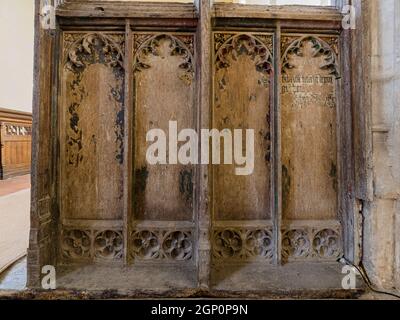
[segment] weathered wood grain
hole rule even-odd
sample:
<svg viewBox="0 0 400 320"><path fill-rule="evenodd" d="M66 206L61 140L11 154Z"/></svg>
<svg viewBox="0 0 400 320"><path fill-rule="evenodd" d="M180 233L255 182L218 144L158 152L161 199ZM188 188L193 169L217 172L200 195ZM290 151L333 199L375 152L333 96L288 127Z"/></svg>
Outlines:
<svg viewBox="0 0 400 320"><path fill-rule="evenodd" d="M161 34L133 34L134 39L134 46L139 46L135 51L134 65L133 69L135 73L135 122L134 131L135 143L134 162L135 171L134 204L135 202L134 220L159 220L163 221L192 220L193 216L194 186L195 178L193 165L184 165L177 163L170 163L171 159L167 156L167 160L169 164L162 164L150 165L146 159L146 152L151 143L146 141L147 132L152 129L162 129L168 137L169 131L169 121L177 121L177 131L188 128L196 128L195 120L197 115L194 103L195 95L194 89L195 85L193 53L189 47L194 45L194 34L169 35ZM144 48L150 48L158 54L147 53ZM174 54L172 50L180 49L182 54ZM183 63L188 63L187 71L182 68ZM146 39L143 43L139 43L141 38ZM167 155L171 149L167 146ZM184 143L180 142L179 147ZM187 41L187 46L183 41ZM145 63L146 67L142 67Z"/></svg>
<svg viewBox="0 0 400 320"><path fill-rule="evenodd" d="M122 168L124 153L123 139L124 135L124 76L122 68L118 70L108 66L107 57L100 56L108 45L95 34L88 34L65 34L64 39L74 38L75 42L69 46L64 40L66 57L63 67L61 81L61 111L60 131L61 173L60 179L62 196L62 216L71 219L122 219L123 199L123 183ZM87 53L88 57L87 61L80 57L81 52L75 52L75 46L89 37L93 37L94 42L90 44L91 54ZM68 56L78 53L77 64L82 63L82 67L77 68ZM112 36L121 37L117 34L108 36L107 40L112 41Z"/></svg>
<svg viewBox="0 0 400 320"><path fill-rule="evenodd" d="M178 18L182 19L187 18L195 18L197 14L194 4L188 3L164 3L150 2L130 1L126 2L122 1L79 1L67 0L65 3L58 7L56 12L57 16L64 17L82 17L123 18L128 18L132 17L139 18Z"/></svg>
<svg viewBox="0 0 400 320"><path fill-rule="evenodd" d="M324 70L320 67L326 64L326 55L314 54L318 51L313 46L313 38L305 38L301 43L298 51L290 53L290 46L284 54L285 58L290 60L290 65L283 66L284 70L282 77L281 97L282 103L282 177L283 215L284 219L302 220L335 219L338 213L337 194L337 126L336 80L330 69ZM287 38L286 42L295 41Z"/></svg>
<svg viewBox="0 0 400 320"><path fill-rule="evenodd" d="M254 170L250 175L244 176L236 175L235 170L237 164L223 164L225 155L222 149L225 141L221 138L221 165L214 166L214 220L262 220L271 218L271 132L270 128L271 114L270 100L272 87L270 75L272 70L272 65L268 66L269 71L260 69L257 64L264 60L265 65L273 62L264 56L258 56L256 49L250 45L257 46L264 49L267 55L271 58L268 46L254 36L229 35L234 38L232 42L237 41L237 45L222 58L228 67L219 67L220 52L215 53L215 60L213 115L213 127L219 130L228 129L232 134L235 129L242 129L242 151L247 152L245 144L246 129L254 130L255 142L254 153ZM214 47L221 44L220 50L229 51L227 43L214 43ZM214 37L218 37L221 35L216 33ZM248 51L243 50L248 45ZM230 40L226 41L231 45ZM231 149L233 154L233 144Z"/></svg>

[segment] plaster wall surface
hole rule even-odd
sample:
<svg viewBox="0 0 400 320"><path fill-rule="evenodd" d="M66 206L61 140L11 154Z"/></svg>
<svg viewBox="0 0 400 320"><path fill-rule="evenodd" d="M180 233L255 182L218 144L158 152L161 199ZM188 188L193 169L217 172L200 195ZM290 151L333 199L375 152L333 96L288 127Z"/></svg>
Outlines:
<svg viewBox="0 0 400 320"><path fill-rule="evenodd" d="M30 0L2 0L0 8L0 37L1 41L0 60L0 107L28 112L32 111L33 70L34 28L34 1Z"/></svg>

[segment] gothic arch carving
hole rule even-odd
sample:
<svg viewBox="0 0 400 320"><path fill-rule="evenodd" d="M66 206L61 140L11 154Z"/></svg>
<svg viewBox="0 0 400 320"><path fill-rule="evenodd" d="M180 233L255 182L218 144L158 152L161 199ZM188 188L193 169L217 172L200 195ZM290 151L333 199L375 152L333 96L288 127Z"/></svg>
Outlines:
<svg viewBox="0 0 400 320"><path fill-rule="evenodd" d="M191 37L184 42L177 37L169 34L159 34L149 37L148 39L144 38L141 44L136 43L137 49L134 54L133 69L134 73L142 71L151 68L151 65L146 62L146 58L150 55L156 56L160 56L160 44L162 40L167 40L171 42L169 46L170 50L169 54L172 56L180 56L183 61L179 66L182 71L178 77L188 85L192 84L194 77L194 59L192 49L193 51L193 37Z"/></svg>
<svg viewBox="0 0 400 320"><path fill-rule="evenodd" d="M256 69L259 72L263 74L263 78L259 80L259 84L267 85L269 82L269 78L273 71L273 58L267 44L263 43L260 39L248 34L238 34L227 39L225 38L219 41L215 56L215 65L216 71L230 67L230 63L227 56L231 56L233 60L237 60L238 56L244 53L250 56L254 60Z"/></svg>
<svg viewBox="0 0 400 320"><path fill-rule="evenodd" d="M334 75L336 79L341 78L340 73L337 55L333 47L319 37L310 35L307 35L296 39L289 44L286 49L283 50L282 61L282 73L286 73L286 69L292 69L296 67L290 62L290 56L294 54L298 56L302 56L302 50L304 42L311 41L314 50L313 53L313 57L324 56L325 62L319 67L324 70L329 70L330 75Z"/></svg>
<svg viewBox="0 0 400 320"><path fill-rule="evenodd" d="M99 64L105 65L112 69L114 75L119 85L113 86L110 90L110 94L120 107L116 116L115 125L116 147L115 156L119 163L122 164L124 147L123 144L124 92L124 42L125 44L124 34L86 33L88 34L76 33L64 33L64 44L66 48L64 54L64 68L73 74L73 80L71 80L69 85L73 98L68 108L69 119L67 148L70 166L78 167L82 159L83 139L82 140L83 133L80 124L80 107L86 93L85 85L82 82L84 70L90 65Z"/></svg>
<svg viewBox="0 0 400 320"><path fill-rule="evenodd" d="M83 35L78 35L78 39L74 39L73 34L69 34L66 41L72 41L72 44L67 49L65 57L65 67L69 70L75 73L80 73L89 65L97 63L105 64L110 67L115 71L118 78L123 77L124 61L123 47L124 43L123 35L114 35L118 38L116 42L111 36L101 33L90 33Z"/></svg>

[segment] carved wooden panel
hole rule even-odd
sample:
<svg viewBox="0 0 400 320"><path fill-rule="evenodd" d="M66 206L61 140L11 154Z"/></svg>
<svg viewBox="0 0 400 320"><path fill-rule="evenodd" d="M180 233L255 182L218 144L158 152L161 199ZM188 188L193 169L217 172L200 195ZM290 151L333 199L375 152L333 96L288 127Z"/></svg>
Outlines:
<svg viewBox="0 0 400 320"><path fill-rule="evenodd" d="M175 160L170 145L182 129L196 129L197 106L195 104L195 71L194 34L166 33L133 33L133 45L134 101L135 118L134 123L134 169L133 178L134 182L133 195L133 229L130 235L130 255L137 260L185 261L193 258L194 209L195 165L191 163L183 164L178 161L176 153ZM166 143L166 155L164 163L150 164L145 157L152 142L146 140L147 133L153 129L161 130L165 133ZM187 141L175 141L178 150ZM176 123L170 126L171 121Z"/></svg>
<svg viewBox="0 0 400 320"><path fill-rule="evenodd" d="M177 131L188 128L195 128L194 81L194 59L193 54L194 36L190 34L185 35L173 34L144 34L134 34L134 64L133 68L135 87L135 122L134 179L135 183L134 192L135 206L134 219L139 220L157 220L161 221L192 220L193 214L193 197L194 167L190 165L181 165L176 159L174 165L169 156L169 136L170 132L169 121L177 121ZM162 129L166 135L167 141L167 160L169 164L160 164L150 165L146 159L147 148L150 146L150 142L146 142L146 135L150 129Z"/></svg>
<svg viewBox="0 0 400 320"><path fill-rule="evenodd" d="M282 79L282 174L283 210L285 219L335 219L337 215L337 166L336 79L338 75L338 69L335 50L323 40L315 37L295 38L283 37L283 43L284 49ZM286 48L286 42L290 42Z"/></svg>
<svg viewBox="0 0 400 320"><path fill-rule="evenodd" d="M339 221L304 221L286 222L283 227L282 232L282 256L284 261L309 260L337 260L343 253L342 247L341 228Z"/></svg>
<svg viewBox="0 0 400 320"><path fill-rule="evenodd" d="M254 129L255 140L254 171L248 175L235 175L236 164L222 164L214 167L214 219L219 220L250 220L255 219L262 220L269 219L271 215L270 202L270 169L271 157L270 98L272 66L272 37L268 35L258 35L215 33L214 38L214 48L215 52L214 67L213 127L221 131L228 128L232 133L235 129ZM245 131L241 140L245 141ZM221 160L225 155L221 150ZM245 142L242 146L245 153Z"/></svg>
<svg viewBox="0 0 400 320"><path fill-rule="evenodd" d="M60 138L60 165L61 211L63 219L117 220L122 218L123 175L124 131L124 33L81 33L65 32L63 36L63 52L64 58L61 65Z"/></svg>
<svg viewBox="0 0 400 320"><path fill-rule="evenodd" d="M214 33L213 45L214 55L213 99L212 114L212 127L221 131L227 129L233 134L232 146L237 146L233 130L242 129L242 154L248 153L246 142L247 129L254 130L254 170L247 175L237 175L236 169L238 165L233 159L232 164L224 164L225 159L224 148L225 139L221 139L221 165L213 165L213 258L218 259L234 259L238 260L259 258L269 260L273 257L271 214L271 109L273 80L272 35L266 34Z"/></svg>
<svg viewBox="0 0 400 320"><path fill-rule="evenodd" d="M65 227L62 232L61 243L61 250L63 259L76 260L90 260L95 259L100 261L102 260L106 261L119 260L123 258L123 239L122 230L117 230L101 229L99 230L87 228L88 229L83 228L79 229L74 227Z"/></svg>
<svg viewBox="0 0 400 320"><path fill-rule="evenodd" d="M337 80L340 76L339 72L337 52L337 37L297 36L282 36L282 54L281 110L282 136L282 208L283 212L282 251L284 259L336 259L341 253L341 229L338 220L338 169L337 152L338 148L337 111Z"/></svg>

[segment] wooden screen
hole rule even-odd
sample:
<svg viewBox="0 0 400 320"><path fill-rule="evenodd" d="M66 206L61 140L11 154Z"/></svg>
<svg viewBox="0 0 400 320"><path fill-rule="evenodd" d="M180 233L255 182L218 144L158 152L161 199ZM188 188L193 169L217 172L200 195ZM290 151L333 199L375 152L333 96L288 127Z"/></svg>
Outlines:
<svg viewBox="0 0 400 320"><path fill-rule="evenodd" d="M60 180L63 229L61 238L63 258L104 258L121 259L125 240L129 259L141 261L147 260L184 261L194 258L196 168L194 164L181 164L167 146L165 163L150 165L146 158L149 142L145 138L151 128L166 132L166 143L170 147L169 132L190 128L197 129L195 35L191 33L132 32L126 54L125 33L97 32L92 33L64 32L63 37L63 60L61 65L60 126ZM214 32L213 37L213 89L211 115L211 127L220 131L242 129L242 148L245 153L246 128L254 130L254 170L248 175L235 174L236 164L209 165L212 172L212 235L213 257L215 261L257 259L271 263L278 255L286 259L335 259L341 251L340 226L338 218L337 100L338 56L338 38L334 36L314 35L283 35L281 41L281 58L274 57L274 35L268 33ZM132 142L131 167L125 163L125 75L128 71L131 82L132 130L127 131ZM132 180L131 209L124 228L124 204L123 175L127 167ZM272 182L278 173L271 165L281 162L282 214L276 211L275 195L278 191ZM274 152L273 144L278 137L281 142L281 153ZM274 96L274 86L280 87L280 106ZM274 65L282 65L280 78L276 77ZM281 132L274 132L275 119L281 123ZM282 241L282 252L277 247L278 232ZM78 249L72 245L77 238L83 243ZM280 118L276 119L273 110L278 107ZM128 69L124 58L130 56ZM225 138L221 137L220 146L224 146ZM176 140L178 147L185 142ZM221 160L226 155L221 151Z"/></svg>
<svg viewBox="0 0 400 320"><path fill-rule="evenodd" d="M156 19L147 13L142 20L115 18L111 10L109 20L88 20L86 26L65 16L55 46L58 63L54 80L58 89L52 128L58 132L53 142L54 172L56 200L46 200L47 210L57 210L57 263L68 265L77 263L127 266L145 276L148 268L161 272L183 266L196 282L208 284L214 271L235 265L254 265L271 270L293 262L334 262L342 255L346 209L352 206L346 195L345 175L351 172L350 166L346 169L343 160L349 158L350 146L343 125L342 55L340 26L325 23L305 25L294 32L293 20L281 25L275 21L247 20L242 17L223 17L217 6L214 20L209 16L206 29L190 4L181 13L185 18ZM202 138L201 129L218 131L220 164L213 163L212 148L208 150L208 163L202 163L202 149L191 160L183 164L173 151L174 144L180 149L188 141L176 138L183 129L192 129ZM157 150L158 163L149 163L149 148L156 140L149 136L156 129L166 144L165 156ZM247 155L252 147L254 160L249 173L237 174L246 165L236 162L236 154ZM250 130L253 135L254 145L246 145ZM231 143L231 151L224 150L224 145ZM195 145L201 148L205 145L199 139ZM144 10L146 4L140 4L136 9ZM116 13L124 6L118 3ZM227 157L234 161L224 163Z"/></svg>
<svg viewBox="0 0 400 320"><path fill-rule="evenodd" d="M60 67L61 74L60 117L60 180L62 231L61 240L61 256L66 259L121 259L123 251L122 221L123 211L123 171L124 149L124 33L86 33L64 32L63 37L63 58Z"/></svg>

